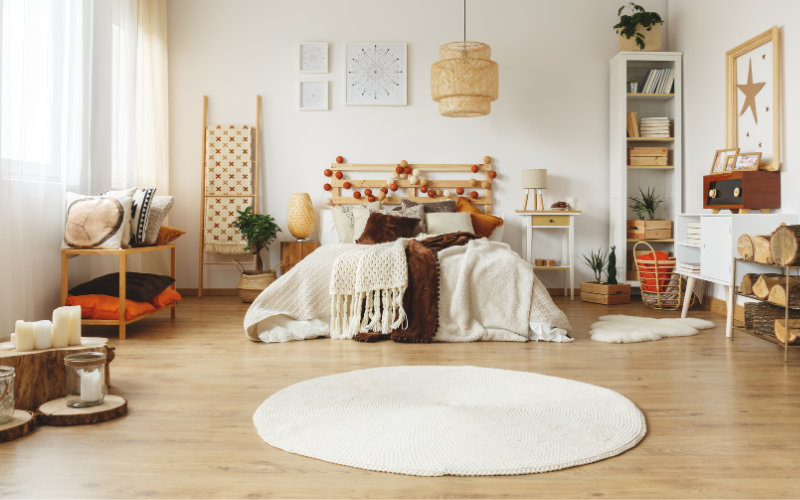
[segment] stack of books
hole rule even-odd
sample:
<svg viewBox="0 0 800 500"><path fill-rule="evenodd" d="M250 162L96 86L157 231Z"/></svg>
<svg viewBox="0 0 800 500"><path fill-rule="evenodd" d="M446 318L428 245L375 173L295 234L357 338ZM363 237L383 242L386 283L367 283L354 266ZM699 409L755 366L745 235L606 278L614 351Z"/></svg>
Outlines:
<svg viewBox="0 0 800 500"><path fill-rule="evenodd" d="M644 79L644 83L641 87L641 93L650 94L664 94L673 92L674 74L674 69L654 69L648 71Z"/></svg>
<svg viewBox="0 0 800 500"><path fill-rule="evenodd" d="M636 112L627 112L627 129L628 137L640 137L639 133L640 134L638 122L638 117Z"/></svg>
<svg viewBox="0 0 800 500"><path fill-rule="evenodd" d="M700 246L701 242L701 229L700 222L691 222L687 224L687 243L693 245Z"/></svg>
<svg viewBox="0 0 800 500"><path fill-rule="evenodd" d="M681 263L681 271L691 273L699 273L700 271L700 264L698 263Z"/></svg>
<svg viewBox="0 0 800 500"><path fill-rule="evenodd" d="M648 118L642 118L639 130L641 137L671 137L671 124L668 117L650 117Z"/></svg>

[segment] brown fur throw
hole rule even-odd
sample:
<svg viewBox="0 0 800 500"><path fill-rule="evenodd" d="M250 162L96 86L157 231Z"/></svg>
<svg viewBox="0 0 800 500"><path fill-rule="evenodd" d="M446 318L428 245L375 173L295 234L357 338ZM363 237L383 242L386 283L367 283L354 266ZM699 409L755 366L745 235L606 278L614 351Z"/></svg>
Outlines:
<svg viewBox="0 0 800 500"><path fill-rule="evenodd" d="M420 219L395 216L374 212L369 215L367 223L362 234L356 242L357 244L372 245L391 242L401 238L410 238Z"/></svg>

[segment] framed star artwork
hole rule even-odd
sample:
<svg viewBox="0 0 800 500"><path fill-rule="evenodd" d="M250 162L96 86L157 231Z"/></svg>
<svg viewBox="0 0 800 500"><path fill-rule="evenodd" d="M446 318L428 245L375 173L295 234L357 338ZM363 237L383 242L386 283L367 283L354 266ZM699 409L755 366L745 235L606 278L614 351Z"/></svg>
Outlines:
<svg viewBox="0 0 800 500"><path fill-rule="evenodd" d="M322 42L307 42L300 44L300 50L299 73L328 73L328 43Z"/></svg>
<svg viewBox="0 0 800 500"><path fill-rule="evenodd" d="M301 81L299 84L299 110L328 110L328 81Z"/></svg>
<svg viewBox="0 0 800 500"><path fill-rule="evenodd" d="M407 43L348 43L345 50L346 64L345 105L390 105L403 106L407 105Z"/></svg>
<svg viewBox="0 0 800 500"><path fill-rule="evenodd" d="M726 53L726 148L739 148L744 151L760 151L760 170L779 170L781 158L780 153L781 138L780 119L780 40L778 27L775 26L769 30L742 44Z"/></svg>

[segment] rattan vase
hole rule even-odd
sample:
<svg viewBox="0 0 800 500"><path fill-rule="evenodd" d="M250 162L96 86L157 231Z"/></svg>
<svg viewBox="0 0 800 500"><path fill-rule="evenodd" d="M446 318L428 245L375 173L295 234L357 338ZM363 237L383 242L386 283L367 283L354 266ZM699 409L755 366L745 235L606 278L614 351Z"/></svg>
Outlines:
<svg viewBox="0 0 800 500"><path fill-rule="evenodd" d="M240 280L236 288L241 300L246 303L252 303L261 293L266 288L277 279L277 269L283 264L282 260L271 269L262 271L252 270L247 270L240 264L238 260L233 259L241 273Z"/></svg>
<svg viewBox="0 0 800 500"><path fill-rule="evenodd" d="M303 240L311 236L315 225L314 216L314 208L309 193L296 193L291 196L288 207L287 218L288 229L293 236L299 240Z"/></svg>
<svg viewBox="0 0 800 500"><path fill-rule="evenodd" d="M641 49L636 43L636 37L634 36L628 39L620 34L618 37L619 39L619 47L620 51L661 51L661 39L662 23L657 23L651 26L651 30L647 31L641 24L637 24L636 28L636 32L644 35L644 41L645 48Z"/></svg>

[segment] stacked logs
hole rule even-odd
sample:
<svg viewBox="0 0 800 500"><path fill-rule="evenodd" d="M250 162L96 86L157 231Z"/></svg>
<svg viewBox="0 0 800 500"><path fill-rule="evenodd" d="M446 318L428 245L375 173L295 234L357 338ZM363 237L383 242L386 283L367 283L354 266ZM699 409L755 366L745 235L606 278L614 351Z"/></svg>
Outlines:
<svg viewBox="0 0 800 500"><path fill-rule="evenodd" d="M743 276L740 290L743 295L750 295L762 300L767 300L779 306L786 306L787 297L789 297L789 307L800 307L800 276L789 276L788 289L786 276L772 273L763 274L753 273L749 273Z"/></svg>
<svg viewBox="0 0 800 500"><path fill-rule="evenodd" d="M751 302L745 304L745 328L756 334L766 336L773 336L783 343L786 332L785 309L775 307L767 303ZM790 310L789 317L789 343L797 342L800 337L800 311Z"/></svg>
<svg viewBox="0 0 800 500"><path fill-rule="evenodd" d="M756 235L744 234L740 236L737 242L737 251L743 259L754 262L784 266L788 266L800 264L800 259L798 255L800 251L800 225L787 225L783 223L771 235Z"/></svg>

